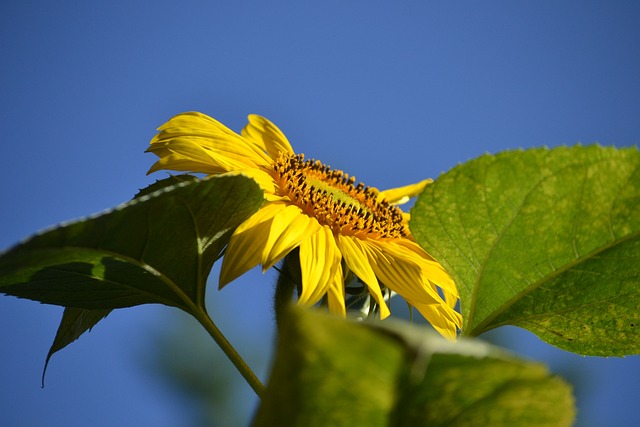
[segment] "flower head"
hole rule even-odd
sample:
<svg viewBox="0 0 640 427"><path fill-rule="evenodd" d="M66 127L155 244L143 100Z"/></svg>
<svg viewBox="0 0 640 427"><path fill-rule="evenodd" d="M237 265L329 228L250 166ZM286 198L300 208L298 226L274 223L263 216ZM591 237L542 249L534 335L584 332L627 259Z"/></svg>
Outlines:
<svg viewBox="0 0 640 427"><path fill-rule="evenodd" d="M258 211L237 228L231 237L222 264L220 278L220 288L260 263L264 272L298 247L302 280L298 303L311 306L326 297L330 311L345 315L345 278L352 273L363 283L379 308L381 319L389 316L390 312L383 295L383 289L389 289L400 295L415 308L445 337L454 339L463 319L454 309L459 297L455 284L443 267L414 241L408 227L408 215L395 206L418 194L431 180L399 188L383 191L368 187L341 171L332 169L318 161L305 159L304 154L296 154L285 136L273 123L258 115L249 115L249 122L239 135L216 120L201 113L191 112L175 116L159 128L148 150L160 157L148 173L163 169L210 174L241 173L254 179L264 191L265 203Z"/></svg>

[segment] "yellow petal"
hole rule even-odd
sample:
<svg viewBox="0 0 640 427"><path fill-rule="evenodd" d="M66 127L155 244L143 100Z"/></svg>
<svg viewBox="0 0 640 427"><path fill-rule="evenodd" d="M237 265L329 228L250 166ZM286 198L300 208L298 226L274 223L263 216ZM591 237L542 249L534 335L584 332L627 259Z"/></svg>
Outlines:
<svg viewBox="0 0 640 427"><path fill-rule="evenodd" d="M449 340L455 340L457 336L457 330L462 328L462 316L458 313L452 310L448 309L448 307L436 304L426 305L425 303L417 306L416 307L423 317L429 321L430 323L441 335Z"/></svg>
<svg viewBox="0 0 640 427"><path fill-rule="evenodd" d="M231 237L224 256L221 270L219 287L221 288L239 276L260 263L262 259L262 253L269 237L272 222L274 217L280 212L284 210L286 206L280 203L272 203L264 206L237 228Z"/></svg>
<svg viewBox="0 0 640 427"><path fill-rule="evenodd" d="M403 204L407 202L412 198L416 196L422 192L427 185L434 181L431 179L427 179L420 182L401 187L385 190L380 192L380 198L387 200L389 203L398 205L399 204Z"/></svg>
<svg viewBox="0 0 640 427"><path fill-rule="evenodd" d="M163 157L155 163L152 166L147 172L147 175L160 170L182 171L208 174L218 174L226 172L225 169L212 162L203 162L184 157L184 155L174 154Z"/></svg>
<svg viewBox="0 0 640 427"><path fill-rule="evenodd" d="M445 301L449 307L454 308L455 308L459 299L459 295L457 293L453 294L445 290L443 290L444 298L445 296Z"/></svg>
<svg viewBox="0 0 640 427"><path fill-rule="evenodd" d="M362 243L359 239L348 236L344 236L339 234L337 243L343 255L345 262L351 271L366 284L371 294L380 307L380 317L383 319L389 316L390 312L384 300L378 281L370 263L369 249L367 245Z"/></svg>
<svg viewBox="0 0 640 427"><path fill-rule="evenodd" d="M148 148L145 152L151 152L162 158L163 157L174 154L178 154L190 159L210 162L212 159L211 153L205 145L201 143L202 141L197 138L180 137L182 138L172 138L153 145Z"/></svg>
<svg viewBox="0 0 640 427"><path fill-rule="evenodd" d="M269 162L257 155L254 151L249 148L250 144L236 140L225 135L218 135L208 138L190 135L187 135L163 140L151 146L146 152L152 152L162 158L169 154L179 154L185 157L197 160L205 160L221 166L227 171L251 167L255 168L268 166Z"/></svg>
<svg viewBox="0 0 640 427"><path fill-rule="evenodd" d="M317 220L306 215L295 205L288 205L274 216L272 222L268 240L263 250L262 257L263 272L269 269L296 247L303 241L308 238L319 230L320 226Z"/></svg>
<svg viewBox="0 0 640 427"><path fill-rule="evenodd" d="M413 255L409 254L403 247L392 242L382 242L374 241L371 245L371 253L374 258L371 263L376 274L385 285L402 296L409 304L417 308L420 313L445 337L452 339L456 336L456 327L461 328L462 316L454 310L452 305L444 301L436 288L422 270L420 266L414 263Z"/></svg>
<svg viewBox="0 0 640 427"><path fill-rule="evenodd" d="M410 259L419 266L422 271L424 276L439 287L444 291L457 298L459 294L456 284L440 263L439 263L425 251L416 243L407 239L399 239L387 246L387 250L394 252L394 256L398 258Z"/></svg>
<svg viewBox="0 0 640 427"><path fill-rule="evenodd" d="M339 262L333 277L330 282L328 294L328 304L330 312L346 317L345 297L345 288L343 276L342 264Z"/></svg>
<svg viewBox="0 0 640 427"><path fill-rule="evenodd" d="M237 135L236 133L217 120L203 113L191 111L178 114L174 116L157 129L162 132L151 141L153 142L165 134L173 135L174 134L186 134L206 136L215 133L225 133L229 135Z"/></svg>
<svg viewBox="0 0 640 427"><path fill-rule="evenodd" d="M308 238L302 241L300 245L300 264L302 280L302 291L298 300L298 304L308 305L312 305L316 303L328 292L330 287L335 279L337 269L340 268L341 258L341 254L335 242L335 239L330 228L326 226L321 226L319 230Z"/></svg>
<svg viewBox="0 0 640 427"><path fill-rule="evenodd" d="M152 152L162 158L172 154L179 154L195 160L209 157L210 161L221 167L226 171L269 165L272 161L264 150L229 129L214 119L201 113L184 113L174 117L159 128L160 132L152 139L148 152ZM201 172L199 169L192 172Z"/></svg>
<svg viewBox="0 0 640 427"><path fill-rule="evenodd" d="M253 114L248 116L249 122L242 131L242 136L252 141L262 149L268 153L271 159L275 160L280 152L284 152L294 154L292 147L283 133L270 121L258 115Z"/></svg>
<svg viewBox="0 0 640 427"><path fill-rule="evenodd" d="M188 112L179 114L175 116L158 128L159 133L151 140L151 145L157 144L170 139L187 136L191 137L200 138L204 140L213 139L221 139L234 140L243 145L248 143L242 137L218 121L207 115L197 112ZM255 150L252 143L247 148Z"/></svg>
<svg viewBox="0 0 640 427"><path fill-rule="evenodd" d="M372 266L377 277L388 287L399 294L412 305L419 303L429 304L436 302L444 303L436 288L425 279L419 266L408 256L408 252L390 242L371 241L369 246Z"/></svg>

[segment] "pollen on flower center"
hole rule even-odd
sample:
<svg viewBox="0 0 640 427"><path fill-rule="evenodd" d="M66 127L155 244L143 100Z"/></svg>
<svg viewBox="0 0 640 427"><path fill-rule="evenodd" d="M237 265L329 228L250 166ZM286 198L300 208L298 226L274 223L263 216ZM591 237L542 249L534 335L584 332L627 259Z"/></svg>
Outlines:
<svg viewBox="0 0 640 427"><path fill-rule="evenodd" d="M282 195L286 196L307 215L315 218L322 224L329 226L334 232L361 238L400 238L408 235L403 219L401 210L384 200L378 200L378 192L360 183L355 185L355 177L350 177L342 171L334 170L318 161L304 159L304 154L293 154L281 153L274 164L274 177L279 185Z"/></svg>

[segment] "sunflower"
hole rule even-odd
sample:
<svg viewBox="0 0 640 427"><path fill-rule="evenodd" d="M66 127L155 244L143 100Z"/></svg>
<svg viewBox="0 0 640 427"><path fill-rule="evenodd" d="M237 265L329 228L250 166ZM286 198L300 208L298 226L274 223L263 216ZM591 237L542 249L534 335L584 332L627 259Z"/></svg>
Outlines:
<svg viewBox="0 0 640 427"><path fill-rule="evenodd" d="M454 308L458 300L458 293L454 282L441 265L415 242L408 227L409 215L396 207L419 193L431 180L399 188L382 191L357 183L354 177L294 152L285 135L270 121L257 115L249 115L249 122L239 135L216 120L201 113L189 112L175 116L159 128L147 151L160 157L147 173L162 170L187 171L213 175L229 173L246 175L254 179L264 191L265 202L259 210L237 228L231 237L223 259L220 276L220 289L256 265L261 264L264 272L276 264L295 249L299 250L301 281L298 304L313 305L326 297L329 311L345 316L346 277L357 277L378 306L381 319L391 314L382 293L388 289L400 295L415 308L445 337L454 340L463 318Z"/></svg>

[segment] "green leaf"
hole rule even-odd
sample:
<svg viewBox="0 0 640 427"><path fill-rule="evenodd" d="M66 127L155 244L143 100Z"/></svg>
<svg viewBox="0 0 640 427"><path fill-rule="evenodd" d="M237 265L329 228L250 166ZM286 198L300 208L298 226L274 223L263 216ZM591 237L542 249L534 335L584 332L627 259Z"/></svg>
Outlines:
<svg viewBox="0 0 640 427"><path fill-rule="evenodd" d="M188 312L204 307L204 296L206 279L215 259L220 256L233 230L259 208L263 201L262 192L254 181L246 177L238 175L183 182L143 196L101 215L67 224L35 236L0 256L0 292L52 304L81 309L114 309L146 303L159 303L178 307Z"/></svg>
<svg viewBox="0 0 640 427"><path fill-rule="evenodd" d="M635 148L621 149L577 146L571 148L535 149L484 156L461 165L444 174L419 197L412 212L411 229L417 241L449 270L459 287L464 325L463 334L475 336L498 326L510 324L529 329L545 341L567 350L583 354L605 356L640 353L640 192L640 152Z"/></svg>
<svg viewBox="0 0 640 427"><path fill-rule="evenodd" d="M42 376L42 382L44 387L44 379L48 364L53 354L62 349L80 337L85 332L89 330L108 315L113 310L107 309L101 309L91 310L71 308L66 308L64 312L53 343L47 355Z"/></svg>
<svg viewBox="0 0 640 427"><path fill-rule="evenodd" d="M64 312L53 343L47 355L43 372L43 385L48 364L53 354L62 349L80 337L83 333L88 331L111 312L111 309L96 309L92 310L84 309L66 308ZM184 174L179 175L172 175L167 179L159 180L138 192L133 198L138 198L180 183L198 180L195 176Z"/></svg>
<svg viewBox="0 0 640 427"><path fill-rule="evenodd" d="M570 388L564 381L548 374L544 366L524 361L496 348L477 341L448 342L431 331L402 322L358 323L311 311L295 309L281 326L275 361L268 386L254 422L257 427L279 425L312 427L317 426L444 426L451 427L475 425L506 426L570 426L574 417L575 411Z"/></svg>
<svg viewBox="0 0 640 427"><path fill-rule="evenodd" d="M189 182L198 181L198 178L196 176L188 174L180 174L178 175L171 175L167 178L161 180L157 180L152 184L140 190L134 197L134 199L137 198L154 193L154 192L162 190L170 186L177 185L182 183Z"/></svg>

